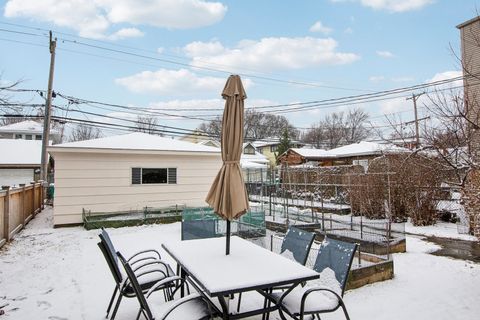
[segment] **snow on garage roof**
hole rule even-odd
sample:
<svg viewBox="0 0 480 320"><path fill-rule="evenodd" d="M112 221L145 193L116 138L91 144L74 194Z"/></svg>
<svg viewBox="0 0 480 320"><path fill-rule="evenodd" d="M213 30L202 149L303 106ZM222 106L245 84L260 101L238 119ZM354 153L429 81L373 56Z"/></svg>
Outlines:
<svg viewBox="0 0 480 320"><path fill-rule="evenodd" d="M333 155L327 151L323 149L301 148L292 148L289 150L291 150L303 157L308 158L317 158L330 157Z"/></svg>
<svg viewBox="0 0 480 320"><path fill-rule="evenodd" d="M34 140L12 139L0 139L0 165L33 165L40 166L41 162L41 151L42 141Z"/></svg>
<svg viewBox="0 0 480 320"><path fill-rule="evenodd" d="M14 123L3 126L0 127L0 132L10 132L15 133L13 132L23 133L27 132L30 133L43 133L43 123L30 120L20 122L16 123ZM50 133L57 133L57 130L52 128Z"/></svg>
<svg viewBox="0 0 480 320"><path fill-rule="evenodd" d="M394 153L409 152L409 150L405 148L400 147L390 144L382 144L373 142L361 141L362 142L347 145L333 149L327 151L327 153L334 157L347 157L369 155L375 155L385 153Z"/></svg>
<svg viewBox="0 0 480 320"><path fill-rule="evenodd" d="M67 149L93 149L116 150L130 150L159 151L192 152L220 153L220 149L212 147L169 138L160 137L160 136L137 132L128 134L113 136L89 140L59 144L49 148L49 151L59 151Z"/></svg>

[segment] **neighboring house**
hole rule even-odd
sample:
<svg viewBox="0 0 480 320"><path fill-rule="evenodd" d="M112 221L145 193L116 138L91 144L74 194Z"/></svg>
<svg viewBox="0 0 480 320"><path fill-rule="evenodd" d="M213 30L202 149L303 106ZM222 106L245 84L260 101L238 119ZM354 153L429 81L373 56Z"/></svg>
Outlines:
<svg viewBox="0 0 480 320"><path fill-rule="evenodd" d="M247 182L256 181L260 181L266 178L268 166L270 162L267 157L258 152L252 143L248 142L243 144L243 151L240 162L242 169L245 181Z"/></svg>
<svg viewBox="0 0 480 320"><path fill-rule="evenodd" d="M176 205L197 207L206 205L205 198L216 175L222 164L220 149L143 133L132 133L122 135L56 145L49 148L49 152L55 160L55 192L54 225L78 224L82 222L82 208L101 213L132 210L139 210L145 207L163 208Z"/></svg>
<svg viewBox="0 0 480 320"><path fill-rule="evenodd" d="M197 129L195 129L191 134L187 134L180 137L179 136L179 140L194 143L198 143L206 141L214 141L218 143L216 140L210 138L208 134L204 133L204 132Z"/></svg>
<svg viewBox="0 0 480 320"><path fill-rule="evenodd" d="M301 148L289 148L286 152L279 156L279 162L283 164L287 164L290 166L303 164L309 162L311 163L314 162L325 160L325 158L330 156L329 152L323 149Z"/></svg>
<svg viewBox="0 0 480 320"><path fill-rule="evenodd" d="M325 151L326 150L314 149L288 149L280 158L283 164L296 165L312 161L317 162L319 166L357 165L362 165L366 170L371 160L383 154L409 152L408 149L395 146L391 144L382 144L371 142L362 141L362 142L352 144Z"/></svg>
<svg viewBox="0 0 480 320"><path fill-rule="evenodd" d="M464 80L463 79L465 101L467 109L467 116L470 121L469 129L476 133L472 135L469 145L471 153L475 156L477 161L480 160L480 130L475 130L471 124L475 124L480 125L480 77L479 79L480 69L480 15L457 26L460 31L461 43L462 50L461 54Z"/></svg>
<svg viewBox="0 0 480 320"><path fill-rule="evenodd" d="M280 143L278 138L266 138L265 141L255 141L251 143L255 147L257 151L266 156L269 161L271 166L275 166L277 162L277 150ZM294 148L300 148L304 146L304 144L300 142L296 141L292 141L290 145Z"/></svg>
<svg viewBox="0 0 480 320"><path fill-rule="evenodd" d="M20 184L28 184L33 181L37 181L40 175L41 159L41 151L42 141L30 140L0 139L0 186L17 186Z"/></svg>
<svg viewBox="0 0 480 320"><path fill-rule="evenodd" d="M43 123L30 120L24 121L3 126L0 127L0 139L12 139L35 140L42 140L43 134ZM60 140L60 133L58 130L51 128L50 133L49 140L56 142Z"/></svg>
<svg viewBox="0 0 480 320"><path fill-rule="evenodd" d="M197 143L198 144L213 147L217 148L221 148L221 143L215 140L201 140L195 143ZM185 141L184 139L183 141Z"/></svg>
<svg viewBox="0 0 480 320"><path fill-rule="evenodd" d="M470 138L468 142L469 152L472 157L474 162L480 163L480 130L477 129L480 124L480 82L479 78L480 70L480 16L478 16L457 26L460 32L462 52L461 52L463 72L464 95L466 108L466 114L468 121L468 127ZM476 168L472 168L468 173L463 191L464 195L465 208L469 217L470 229L480 240L480 196L478 191L480 187L480 169Z"/></svg>

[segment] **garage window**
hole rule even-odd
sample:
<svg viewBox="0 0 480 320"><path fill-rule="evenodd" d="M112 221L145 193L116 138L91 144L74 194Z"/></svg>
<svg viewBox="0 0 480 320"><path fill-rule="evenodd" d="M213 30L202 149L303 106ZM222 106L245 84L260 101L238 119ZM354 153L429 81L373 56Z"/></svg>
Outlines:
<svg viewBox="0 0 480 320"><path fill-rule="evenodd" d="M137 167L132 169L132 184L177 184L177 168L141 168Z"/></svg>

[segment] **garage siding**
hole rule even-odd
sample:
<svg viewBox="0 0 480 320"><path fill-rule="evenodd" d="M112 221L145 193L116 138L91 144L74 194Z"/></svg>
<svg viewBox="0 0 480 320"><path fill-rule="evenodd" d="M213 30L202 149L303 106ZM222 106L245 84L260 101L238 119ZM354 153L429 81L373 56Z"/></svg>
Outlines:
<svg viewBox="0 0 480 320"><path fill-rule="evenodd" d="M96 212L110 212L126 210L139 210L146 206L158 208L177 205L194 206L206 206L204 199L221 165L221 158L219 153L214 155L170 155L102 153L58 152L53 154L55 161L55 190L54 225L82 223L81 213L83 208ZM142 185L132 184L131 173L133 167L156 168L177 168L177 184Z"/></svg>

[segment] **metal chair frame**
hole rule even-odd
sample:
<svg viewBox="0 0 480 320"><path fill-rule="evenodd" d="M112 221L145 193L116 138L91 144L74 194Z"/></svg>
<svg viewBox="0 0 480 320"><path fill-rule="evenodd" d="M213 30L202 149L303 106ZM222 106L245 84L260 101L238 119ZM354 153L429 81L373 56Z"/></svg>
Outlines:
<svg viewBox="0 0 480 320"><path fill-rule="evenodd" d="M316 288L311 288L305 291L302 297L301 302L300 309L300 313L291 313L282 303L284 299L294 288L293 286L285 292L278 301L280 318L286 320L284 312L294 319L299 320L303 320L306 315L310 315L317 316L318 319L320 319L320 314L333 312L341 308L344 313L346 319L350 320L350 318L343 299L343 295L345 290L348 279L348 277L358 244L353 244L352 252L349 254L349 258L347 272L342 282L341 280L341 295L332 290L328 288L324 288L320 287ZM305 303L308 295L314 292L319 292L317 291L322 291L329 292L334 295L335 295L338 300L338 303L336 307L332 309L322 310L307 312L305 310ZM328 241L334 241L340 245L348 243L343 241L329 239ZM317 261L321 258L322 250L321 252L322 247L321 247L317 256ZM350 242L348 245L352 245Z"/></svg>

